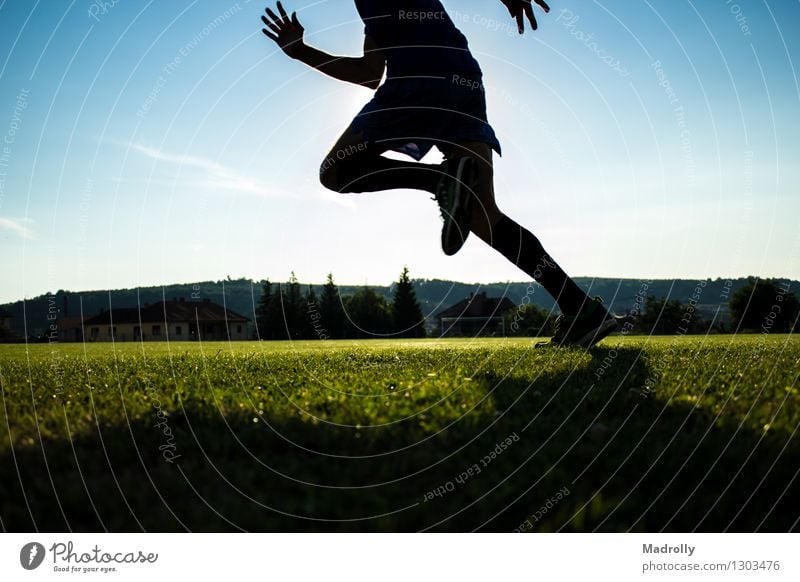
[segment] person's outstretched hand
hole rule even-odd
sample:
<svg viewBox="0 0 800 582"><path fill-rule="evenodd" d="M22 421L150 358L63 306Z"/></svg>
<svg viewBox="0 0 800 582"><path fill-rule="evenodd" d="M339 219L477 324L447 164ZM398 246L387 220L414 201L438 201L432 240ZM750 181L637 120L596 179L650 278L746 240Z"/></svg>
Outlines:
<svg viewBox="0 0 800 582"><path fill-rule="evenodd" d="M508 10L511 17L516 19L519 33L524 34L524 18L527 17L532 29L536 30L538 26L534 13L531 0L501 0ZM547 13L551 10L548 5L542 0L534 0L537 5Z"/></svg>
<svg viewBox="0 0 800 582"><path fill-rule="evenodd" d="M277 6L280 16L276 15L270 8L265 9L267 16L262 16L261 18L266 28L261 29L264 34L278 44L279 47L290 57L295 58L303 46L304 28L297 19L296 12L293 12L290 19L284 8L279 0Z"/></svg>

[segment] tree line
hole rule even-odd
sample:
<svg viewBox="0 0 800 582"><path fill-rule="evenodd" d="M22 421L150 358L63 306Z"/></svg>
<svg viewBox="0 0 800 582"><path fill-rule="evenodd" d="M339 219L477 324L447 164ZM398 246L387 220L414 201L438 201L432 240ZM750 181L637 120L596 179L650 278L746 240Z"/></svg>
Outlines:
<svg viewBox="0 0 800 582"><path fill-rule="evenodd" d="M255 311L259 339L274 340L394 338L425 338L424 317L406 266L395 284L392 300L388 301L372 289L366 286L350 295L341 295L332 274L328 275L319 297L310 284L304 292L293 272L288 283L272 283L267 279L262 286L262 294Z"/></svg>
<svg viewBox="0 0 800 582"><path fill-rule="evenodd" d="M746 285L732 293L728 302L731 317L729 323L705 319L698 311L696 301L684 302L663 297L647 296L637 313L631 333L661 335L688 335L692 334L757 332L762 333L792 333L800 330L800 302L794 294L790 293L788 283L775 279L761 279L750 277ZM523 336L552 336L557 313L529 304L506 315L505 327L508 335Z"/></svg>

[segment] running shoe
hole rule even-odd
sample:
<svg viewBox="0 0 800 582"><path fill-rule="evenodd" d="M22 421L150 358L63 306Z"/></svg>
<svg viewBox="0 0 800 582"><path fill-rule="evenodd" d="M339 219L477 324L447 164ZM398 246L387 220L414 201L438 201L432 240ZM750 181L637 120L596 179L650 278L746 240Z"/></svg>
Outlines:
<svg viewBox="0 0 800 582"><path fill-rule="evenodd" d="M473 194L477 181L477 164L473 158L465 156L444 161L441 165L443 175L437 186L434 198L438 203L443 220L443 225L441 238L442 248L446 255L451 256L457 253L462 247L469 235Z"/></svg>
<svg viewBox="0 0 800 582"><path fill-rule="evenodd" d="M562 314L555 319L555 331L550 343L559 346L569 346L589 348L596 344L618 328L620 321L625 318L618 317L608 312L603 305L600 297L595 297L586 302L576 316L569 317Z"/></svg>

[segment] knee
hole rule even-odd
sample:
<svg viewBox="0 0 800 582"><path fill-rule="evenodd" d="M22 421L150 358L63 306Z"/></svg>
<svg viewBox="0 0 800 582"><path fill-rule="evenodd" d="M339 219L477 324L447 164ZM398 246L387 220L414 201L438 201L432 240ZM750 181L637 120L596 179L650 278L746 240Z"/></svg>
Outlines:
<svg viewBox="0 0 800 582"><path fill-rule="evenodd" d="M369 161L362 158L352 158L340 159L329 155L320 166L319 178L322 185L326 188L338 193L360 193L364 192L364 185L362 180L369 171Z"/></svg>
<svg viewBox="0 0 800 582"><path fill-rule="evenodd" d="M327 156L320 165L319 174L319 179L321 184L328 189L337 192L341 192L341 181L339 180L336 165L336 160L331 156Z"/></svg>

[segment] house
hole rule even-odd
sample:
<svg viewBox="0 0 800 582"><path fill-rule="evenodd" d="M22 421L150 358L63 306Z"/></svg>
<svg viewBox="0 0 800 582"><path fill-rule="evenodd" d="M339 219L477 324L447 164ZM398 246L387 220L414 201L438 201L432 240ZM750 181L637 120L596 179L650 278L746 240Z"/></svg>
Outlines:
<svg viewBox="0 0 800 582"><path fill-rule="evenodd" d="M515 309L515 305L506 297L498 298L487 297L486 292L471 295L467 298L443 310L434 316L438 320L441 337L456 336L500 335L505 336L505 328L504 315L510 311Z"/></svg>
<svg viewBox="0 0 800 582"><path fill-rule="evenodd" d="M249 339L250 334L248 326L249 319L207 299L202 301L187 301L183 298L170 301L162 301L154 304L131 308L117 308L105 311L83 321L83 336L86 342L118 341L196 341L243 340Z"/></svg>

